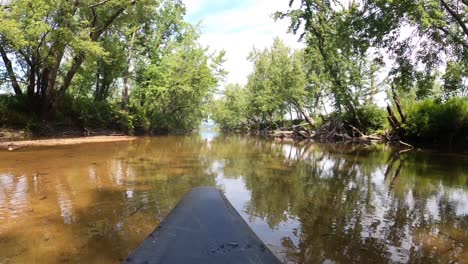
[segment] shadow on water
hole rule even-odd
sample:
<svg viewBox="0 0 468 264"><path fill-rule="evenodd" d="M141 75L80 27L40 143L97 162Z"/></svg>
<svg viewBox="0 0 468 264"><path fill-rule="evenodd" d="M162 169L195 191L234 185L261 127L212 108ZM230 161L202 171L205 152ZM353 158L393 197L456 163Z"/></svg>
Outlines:
<svg viewBox="0 0 468 264"><path fill-rule="evenodd" d="M3 157L0 172L0 260L17 263L55 263L59 262L110 263L119 262L149 234L176 204L187 191L196 186L207 185L214 185L214 176L205 173L204 162L194 159L193 150L198 150L203 142L196 138L187 138L176 142L166 139L167 144L159 143L156 148L148 139L135 143L104 144L96 149L96 145L27 151Z"/></svg>
<svg viewBox="0 0 468 264"><path fill-rule="evenodd" d="M468 171L467 157L424 152L400 153L384 146L344 146L315 144L308 142L293 143L240 136L173 136L141 139L137 141L44 149L30 149L12 153L0 152L0 263L58 263L62 262L107 263L118 263L147 236L170 211L187 191L196 186L206 185L219 187L253 229L285 263L362 262L384 263L391 262L418 263L462 261L468 258Z"/></svg>

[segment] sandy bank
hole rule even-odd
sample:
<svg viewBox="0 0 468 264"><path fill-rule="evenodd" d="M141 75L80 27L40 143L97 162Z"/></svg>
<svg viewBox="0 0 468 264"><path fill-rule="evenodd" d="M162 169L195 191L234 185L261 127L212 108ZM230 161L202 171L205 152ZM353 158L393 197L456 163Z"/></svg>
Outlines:
<svg viewBox="0 0 468 264"><path fill-rule="evenodd" d="M13 150L20 148L29 147L57 146L68 145L73 145L87 143L101 143L108 142L129 141L137 139L137 137L127 136L96 136L92 137L67 138L52 139L36 140L16 141L0 142L0 149Z"/></svg>

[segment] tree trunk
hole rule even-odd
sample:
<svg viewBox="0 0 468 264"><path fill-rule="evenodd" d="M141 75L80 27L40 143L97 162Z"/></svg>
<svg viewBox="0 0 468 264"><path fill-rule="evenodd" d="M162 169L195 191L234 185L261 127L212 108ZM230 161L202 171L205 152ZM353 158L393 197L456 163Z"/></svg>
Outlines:
<svg viewBox="0 0 468 264"><path fill-rule="evenodd" d="M51 109L49 109L53 112L56 110L58 105L62 102L63 98L71 83L73 78L81 66L84 60L85 55L81 53L74 57L71 68L70 68L65 77L63 83L59 89L57 93L51 101Z"/></svg>
<svg viewBox="0 0 468 264"><path fill-rule="evenodd" d="M304 117L307 122L308 123L313 127L315 127L316 123L314 119L310 117L310 115L303 109L299 107L297 107L298 109Z"/></svg>
<svg viewBox="0 0 468 264"><path fill-rule="evenodd" d="M399 114L401 118L403 124L406 123L406 116L401 105L399 98L396 93L394 88L393 86L391 87L393 98L394 100Z"/></svg>
<svg viewBox="0 0 468 264"><path fill-rule="evenodd" d="M65 51L65 45L60 43L54 43L51 48L55 51L53 51L53 62L48 66L46 68L43 73L44 74L43 79L46 80L45 89L42 95L42 106L41 115L43 119L48 120L52 119L55 111L53 108L53 102L54 104L56 94L55 87L60 67Z"/></svg>
<svg viewBox="0 0 468 264"><path fill-rule="evenodd" d="M462 29L466 37L467 35L468 37L468 28L465 22L461 16L461 15L455 12L444 0L440 0L443 6Z"/></svg>
<svg viewBox="0 0 468 264"><path fill-rule="evenodd" d="M6 51L2 48L4 47L0 46L0 52L6 68L13 88L16 95L21 95L22 93L21 89L14 73L14 72L11 61L8 59Z"/></svg>
<svg viewBox="0 0 468 264"><path fill-rule="evenodd" d="M27 91L28 97L30 98L34 97L34 92L36 84L36 70L35 59L33 58L30 66L29 77L28 75L29 81Z"/></svg>
<svg viewBox="0 0 468 264"><path fill-rule="evenodd" d="M129 53L127 59L127 69L124 78L124 85L122 93L122 108L126 110L128 110L129 96L129 81L128 81L130 73L130 65L132 58L134 42L137 31L139 27L134 30L134 31L132 35L129 49Z"/></svg>
<svg viewBox="0 0 468 264"><path fill-rule="evenodd" d="M94 101L100 101L101 99L101 93L100 88L101 90L100 81L100 69L99 62L98 62L96 74L96 85L95 90Z"/></svg>

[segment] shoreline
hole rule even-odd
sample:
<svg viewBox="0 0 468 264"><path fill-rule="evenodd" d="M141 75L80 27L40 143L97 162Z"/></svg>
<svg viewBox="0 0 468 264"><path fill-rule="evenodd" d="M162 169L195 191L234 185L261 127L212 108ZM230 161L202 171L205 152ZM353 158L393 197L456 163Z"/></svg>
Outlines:
<svg viewBox="0 0 468 264"><path fill-rule="evenodd" d="M31 147L50 147L57 146L74 145L90 143L103 143L110 142L129 141L133 141L139 138L135 136L125 136L117 135L119 136L109 135L101 135L99 136L82 137L66 138L54 138L48 139L26 140L16 140L0 142L0 150L7 150L11 151L22 148Z"/></svg>

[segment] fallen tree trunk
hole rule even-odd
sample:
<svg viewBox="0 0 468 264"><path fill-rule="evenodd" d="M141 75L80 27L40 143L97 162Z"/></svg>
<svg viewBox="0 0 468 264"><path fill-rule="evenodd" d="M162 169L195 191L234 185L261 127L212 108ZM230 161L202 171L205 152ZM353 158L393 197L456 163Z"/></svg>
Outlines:
<svg viewBox="0 0 468 264"><path fill-rule="evenodd" d="M316 124L315 120L308 115L308 113L307 113L303 110L302 109L300 110L306 121L313 127L317 126L316 125Z"/></svg>

